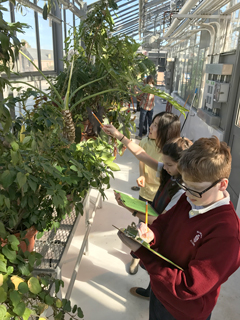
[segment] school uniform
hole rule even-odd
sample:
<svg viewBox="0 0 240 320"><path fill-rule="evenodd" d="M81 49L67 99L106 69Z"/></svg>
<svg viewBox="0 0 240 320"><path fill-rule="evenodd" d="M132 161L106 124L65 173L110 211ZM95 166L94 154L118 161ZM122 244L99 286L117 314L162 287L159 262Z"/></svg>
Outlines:
<svg viewBox="0 0 240 320"><path fill-rule="evenodd" d="M217 301L220 291L221 284L227 281L228 277L237 270L240 265L240 221L229 198L229 195L225 190L223 199L205 208L194 206L184 193L175 206L172 207L167 213L160 215L149 227L154 233L155 237L151 244L151 248L157 251L185 270L182 271L162 259L157 257L143 246L133 254L140 258L150 276L151 288L153 293L150 297L150 320L175 320L204 320L208 319ZM164 315L166 310L168 315Z"/></svg>

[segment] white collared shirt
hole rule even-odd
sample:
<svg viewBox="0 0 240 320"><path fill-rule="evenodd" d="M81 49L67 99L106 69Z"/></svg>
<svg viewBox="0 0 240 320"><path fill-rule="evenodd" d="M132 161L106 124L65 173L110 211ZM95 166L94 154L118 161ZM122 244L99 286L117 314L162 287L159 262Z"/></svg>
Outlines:
<svg viewBox="0 0 240 320"><path fill-rule="evenodd" d="M192 218L200 214L204 214L204 213L220 206L229 204L230 202L230 196L229 194L226 190L223 192L224 198L216 202L211 205L207 206L208 207L198 206L194 205L188 197L187 196L187 200L190 204L192 208L189 212L189 218Z"/></svg>

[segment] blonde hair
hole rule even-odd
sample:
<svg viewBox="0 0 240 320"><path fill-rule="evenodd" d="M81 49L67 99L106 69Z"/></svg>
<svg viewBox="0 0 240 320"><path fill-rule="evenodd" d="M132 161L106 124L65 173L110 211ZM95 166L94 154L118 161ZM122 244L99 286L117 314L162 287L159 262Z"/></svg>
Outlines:
<svg viewBox="0 0 240 320"><path fill-rule="evenodd" d="M201 182L206 181L213 182L219 179L224 178L229 178L231 170L231 163L232 159L230 149L225 142L220 142L216 135L211 138L201 138L196 141L191 147L183 152L178 164L178 169L180 173L185 175L188 180L195 182Z"/></svg>

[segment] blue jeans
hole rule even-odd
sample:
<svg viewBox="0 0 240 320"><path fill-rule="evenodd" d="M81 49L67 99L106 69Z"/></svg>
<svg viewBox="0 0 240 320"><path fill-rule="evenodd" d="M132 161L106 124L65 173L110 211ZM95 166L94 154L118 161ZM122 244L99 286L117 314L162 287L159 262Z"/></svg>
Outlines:
<svg viewBox="0 0 240 320"><path fill-rule="evenodd" d="M148 126L149 128L152 122L153 113L153 109L150 111L144 110L146 109L141 108L140 111L139 128L139 136L142 137L143 133L143 131L147 131L147 123L148 121Z"/></svg>
<svg viewBox="0 0 240 320"><path fill-rule="evenodd" d="M166 309L158 299L157 299L152 290L150 292L150 297L149 316L149 320L176 320ZM210 320L211 316L211 313L208 318L205 320Z"/></svg>

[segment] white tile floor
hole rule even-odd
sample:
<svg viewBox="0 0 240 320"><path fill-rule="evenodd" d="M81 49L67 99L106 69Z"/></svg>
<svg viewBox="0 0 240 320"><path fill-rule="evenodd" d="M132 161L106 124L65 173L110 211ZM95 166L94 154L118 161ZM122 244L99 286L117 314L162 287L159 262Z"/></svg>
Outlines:
<svg viewBox="0 0 240 320"><path fill-rule="evenodd" d="M124 246L117 236L117 230L112 227L113 224L119 227L125 227L133 221L137 222L137 219L132 217L127 211L116 204L113 192L113 188L138 197L138 192L131 190L131 187L136 185L136 179L138 176L138 161L133 157L129 151L126 151L122 157L117 156L116 162L122 170L114 173L115 177L111 182L111 189L106 191L108 199L103 202L102 208L97 210L96 214L89 238L89 254L83 256L71 298L73 304L78 304L83 310L85 320L120 320L124 319L129 320L148 320L148 301L134 297L129 293L129 289L133 286L140 286L147 287L149 279L147 273L140 268L136 275L129 275L127 271L131 259L128 248ZM212 320L240 320L240 269L222 287L221 294L216 307L213 313ZM65 265L63 267L62 278L65 283L65 287L63 290L63 297L67 289L75 262L72 258L76 258L83 239L84 229L84 218L81 218L77 231L73 239L67 256ZM155 109L156 113L164 110L165 105L161 105L158 99ZM135 115L139 116L139 112Z"/></svg>

